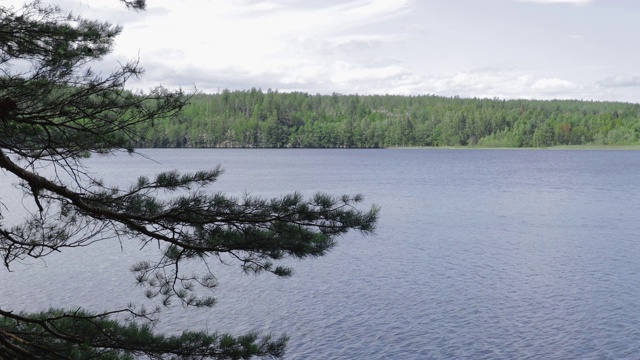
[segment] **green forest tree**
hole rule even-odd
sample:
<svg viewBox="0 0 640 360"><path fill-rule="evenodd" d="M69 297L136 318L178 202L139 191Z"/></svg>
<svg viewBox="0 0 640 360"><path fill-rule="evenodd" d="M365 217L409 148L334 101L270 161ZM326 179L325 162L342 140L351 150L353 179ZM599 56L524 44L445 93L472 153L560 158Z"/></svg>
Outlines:
<svg viewBox="0 0 640 360"><path fill-rule="evenodd" d="M224 91L219 94L195 94L180 116L168 117L153 123L140 123L137 130L143 136L136 145L143 147L314 147L366 148L410 146L534 147L545 147L561 145L640 145L640 104L628 103L567 100L524 100L466 99L427 95L407 96L383 95L313 95L295 92L289 93L252 89L248 91Z"/></svg>
<svg viewBox="0 0 640 360"><path fill-rule="evenodd" d="M270 200L252 197L236 198L204 192L204 187L217 179L220 169L183 174L172 171L162 173L153 178L141 177L127 189L105 185L86 171L82 161L92 154L112 154L123 149L132 152L131 144L137 141L135 130L139 125L175 116L190 99L185 94L158 88L140 94L125 90L126 81L143 73L135 61L123 65L109 75L94 74L90 66L112 50L114 40L121 29L108 23L72 16L55 6L35 2L20 8L0 6L0 175L10 177L22 190L25 197L21 204L0 198L0 255L7 271L15 261L42 257L71 248L89 246L97 241L110 241L118 248L121 242L139 241L142 246L161 244L156 262L141 262L132 269L137 283L146 287L146 296L163 305L178 301L183 306L207 307L215 304L210 291L216 284L210 265L222 256L234 258L246 272L269 272L279 276L289 276L292 270L282 264L281 259L321 256L334 246L336 237L354 229L367 233L373 230L377 215L377 208L363 211L356 208L362 197L317 195L309 199L293 194ZM139 357L155 359L239 359L282 356L288 338L254 333L237 336L215 333L188 331L176 337L153 333L152 322L159 319L158 312L140 310L132 305L105 312L95 312L91 309L44 309L39 313L27 313L0 307L0 359L133 359ZM34 205L32 213L19 224L7 224L3 215L26 203ZM201 263L201 273L182 273L184 263ZM144 1L121 1L130 9L144 10Z"/></svg>

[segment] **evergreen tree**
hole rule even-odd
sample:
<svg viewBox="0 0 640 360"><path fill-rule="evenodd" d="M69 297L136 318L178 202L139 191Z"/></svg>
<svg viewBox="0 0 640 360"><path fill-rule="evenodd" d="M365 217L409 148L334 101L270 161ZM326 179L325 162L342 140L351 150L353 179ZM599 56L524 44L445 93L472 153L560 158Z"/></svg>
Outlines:
<svg viewBox="0 0 640 360"><path fill-rule="evenodd" d="M23 189L26 203L35 204L33 214L18 225L6 225L0 212L0 255L8 271L13 262L28 258L39 258L71 248L88 246L97 241L138 241L143 245L162 244L156 262L142 262L134 266L135 280L146 288L146 296L166 305L173 300L185 306L208 307L215 303L207 290L216 285L207 260L223 256L232 257L247 272L269 272L279 276L289 276L292 270L276 263L287 257L304 258L324 255L333 246L336 237L352 229L370 233L376 221L377 209L362 212L354 207L363 198L345 196L337 198L321 194L305 201L298 193L271 200L250 197L238 199L218 194L208 194L199 189L215 181L220 174L219 169L186 174L165 171L152 179L141 177L127 189L108 186L85 171L82 160L94 153L111 154L124 148L133 153L136 126L174 116L190 100L183 93L157 88L145 93L133 93L123 89L127 80L142 73L136 62L125 64L107 76L92 73L90 64L110 52L119 27L66 14L58 7L35 2L20 8L0 6L0 169ZM217 333L188 332L175 336L154 335L149 321L159 319L156 311L146 312L131 306L108 312L94 312L89 309L51 309L36 313L22 313L0 307L0 359L131 359L139 357L155 359L244 359L256 356L282 357L287 338L252 333L237 337ZM201 273L183 273L181 263L202 261ZM144 9L144 0L120 1L136 11ZM0 208L10 212L15 205L0 198ZM231 100L228 93L223 95L226 102Z"/></svg>

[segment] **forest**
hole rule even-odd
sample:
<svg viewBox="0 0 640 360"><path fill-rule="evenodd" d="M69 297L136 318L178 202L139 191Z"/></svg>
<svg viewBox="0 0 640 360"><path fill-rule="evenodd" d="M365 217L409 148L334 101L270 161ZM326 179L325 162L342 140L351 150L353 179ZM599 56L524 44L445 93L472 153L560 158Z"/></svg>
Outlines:
<svg viewBox="0 0 640 360"><path fill-rule="evenodd" d="M195 147L292 148L367 148L429 146L519 147L546 147L562 145L640 145L640 104L615 102L603 102L572 100L511 100L446 97L430 95L414 96L384 95L344 95L335 93L330 95L311 94L298 92L285 93L269 90L265 92L256 88L244 91L224 90L216 94L194 94L188 104L179 115L138 125L139 142L133 145L137 147Z"/></svg>

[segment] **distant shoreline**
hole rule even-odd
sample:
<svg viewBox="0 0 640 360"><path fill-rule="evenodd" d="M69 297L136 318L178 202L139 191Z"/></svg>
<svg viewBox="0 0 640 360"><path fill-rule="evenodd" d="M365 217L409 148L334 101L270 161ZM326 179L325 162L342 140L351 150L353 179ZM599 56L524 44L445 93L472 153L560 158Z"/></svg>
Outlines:
<svg viewBox="0 0 640 360"><path fill-rule="evenodd" d="M538 151L551 150L582 150L587 151L591 150L632 151L640 151L640 145L558 145L560 146L542 147L489 147L467 146L403 146L381 147L353 147L349 148L343 147L283 147L279 148L269 147L137 147L134 149L218 149L222 150L227 149L280 149L284 150L305 149L333 149L356 150L372 150L376 149L399 150L534 150Z"/></svg>
<svg viewBox="0 0 640 360"><path fill-rule="evenodd" d="M383 149L399 150L414 149L437 150L617 150L640 151L640 145L558 145L560 146L540 147L535 148L533 147L488 147L466 146L461 146L423 147L418 146L412 147L413 146L401 147L403 146L395 147L387 147Z"/></svg>

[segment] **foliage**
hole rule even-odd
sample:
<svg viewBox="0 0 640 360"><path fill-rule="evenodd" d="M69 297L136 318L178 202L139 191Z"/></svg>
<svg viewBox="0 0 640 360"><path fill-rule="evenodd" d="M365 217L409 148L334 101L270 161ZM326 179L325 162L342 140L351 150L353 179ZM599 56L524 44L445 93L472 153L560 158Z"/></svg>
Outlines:
<svg viewBox="0 0 640 360"><path fill-rule="evenodd" d="M567 100L540 101L534 100L467 99L433 96L356 95L291 93L253 89L247 91L224 91L218 95L197 94L181 114L158 122L152 126L148 123L139 124L138 130L143 139L136 145L146 147L325 147L358 148L408 146L546 147L557 145L602 144L607 145L640 144L640 104Z"/></svg>
<svg viewBox="0 0 640 360"><path fill-rule="evenodd" d="M59 358L84 359L133 359L137 356L145 355L153 359L194 359L215 358L242 359L254 356L282 356L287 340L286 336L275 339L268 335L261 338L256 332L237 337L226 334L213 334L187 331L178 336L167 336L154 334L149 324L123 323L109 319L113 313L96 315L80 310L66 312L53 309L38 314L20 314L16 316L11 313L0 311L0 315L5 315L0 320L0 344L7 347L2 350L2 357L9 355L19 358L31 359L36 358L52 359Z"/></svg>
<svg viewBox="0 0 640 360"><path fill-rule="evenodd" d="M206 192L205 188L216 180L222 171L218 168L188 174L166 171L153 178L142 177L128 188L113 187L90 174L83 165L83 159L96 153L108 155L123 148L133 153L131 145L140 142L135 131L149 124L177 119L190 98L183 93L156 88L144 93L134 93L124 90L126 81L142 72L135 61L125 64L106 76L95 74L89 65L110 52L120 28L104 22L87 20L64 13L60 8L35 2L18 9L0 6L0 162L3 174L17 181L25 196L24 204L33 204L28 217L18 225L7 225L0 211L0 255L8 271L14 262L29 258L39 258L71 248L89 246L98 241L122 242L138 240L142 247L159 243L160 252L155 262L140 262L133 269L137 283L146 287L146 295L166 306L175 300L184 306L209 307L216 303L209 290L216 286L212 261L222 257L235 259L246 272L269 272L279 276L290 276L291 269L279 264L283 259L322 256L335 245L335 238L353 229L366 233L373 231L378 210L360 211L356 207L363 197L317 195L309 199L293 194L270 200L252 197L236 198ZM282 357L287 338L255 333L238 336L187 331L177 337L154 334L150 325L159 318L157 312L138 311L132 305L105 312L96 312L86 309L52 309L38 313L21 313L0 307L0 359L128 359L143 356L153 359L246 359L254 356ZM185 274L182 264L201 263L201 272ZM144 10L144 0L122 1L131 9ZM17 204L4 202L0 206L10 212ZM283 136L275 126L272 137ZM266 121L278 121L276 117L267 116Z"/></svg>

